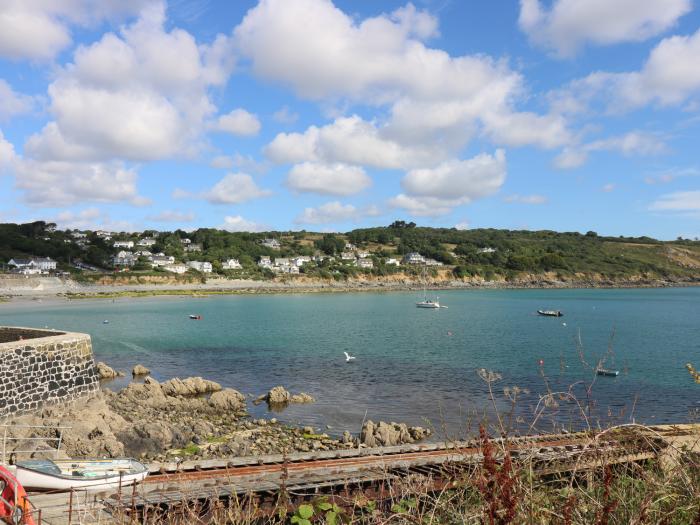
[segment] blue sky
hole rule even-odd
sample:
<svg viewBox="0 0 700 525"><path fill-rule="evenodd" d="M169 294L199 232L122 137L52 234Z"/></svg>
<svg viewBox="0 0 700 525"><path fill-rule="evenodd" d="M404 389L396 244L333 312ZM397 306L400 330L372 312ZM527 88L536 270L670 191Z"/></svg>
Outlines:
<svg viewBox="0 0 700 525"><path fill-rule="evenodd" d="M700 161L697 153L700 122L700 15L692 0L524 0L511 2L296 0L227 1L207 0L54 0L4 0L0 21L0 222L51 220L63 227L127 230L220 227L233 231L288 230L342 231L404 219L431 226L594 231L611 235L648 235L663 239L700 236Z"/></svg>

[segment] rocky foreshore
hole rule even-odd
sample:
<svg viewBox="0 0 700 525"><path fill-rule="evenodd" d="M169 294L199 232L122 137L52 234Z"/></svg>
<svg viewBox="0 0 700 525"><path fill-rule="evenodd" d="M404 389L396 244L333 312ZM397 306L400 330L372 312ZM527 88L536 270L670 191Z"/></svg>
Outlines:
<svg viewBox="0 0 700 525"><path fill-rule="evenodd" d="M66 406L49 407L36 414L17 417L8 423L18 427L9 433L14 437L45 437L47 441L32 441L36 457L54 452L59 432L55 427L63 427L61 453L62 457L103 457L132 456L147 461L178 460L276 454L363 447L388 446L419 441L429 436L431 430L418 427L410 427L404 424L366 421L359 436L344 431L341 437L333 437L310 426L300 428L280 423L275 417L254 419L248 415L246 397L236 390L199 377L182 379L175 378L161 383L147 376L143 382L133 382L116 393L106 388L91 398ZM290 403L309 403L315 400L306 393L292 394L279 385L255 400L278 410ZM103 377L116 377L118 372L100 362L99 370ZM47 426L53 429L22 429L22 425Z"/></svg>

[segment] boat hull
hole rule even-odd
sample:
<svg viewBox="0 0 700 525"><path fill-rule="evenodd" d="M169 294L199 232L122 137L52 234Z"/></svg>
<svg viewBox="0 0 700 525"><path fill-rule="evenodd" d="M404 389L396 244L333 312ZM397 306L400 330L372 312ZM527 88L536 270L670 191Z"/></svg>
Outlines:
<svg viewBox="0 0 700 525"><path fill-rule="evenodd" d="M83 468L92 474L88 476L84 475L79 476L53 473L43 471L35 467L29 462L19 462L16 466L16 477L23 487L34 490L66 490L77 489L100 490L115 488L126 486L143 481L148 474L148 469L140 463L134 460L128 460L129 470L123 470L121 474L115 470L109 470L110 462L96 460L92 462L79 462ZM125 460L116 460L120 463L113 463L119 466L126 465ZM68 461L63 464L70 464Z"/></svg>
<svg viewBox="0 0 700 525"><path fill-rule="evenodd" d="M431 302L420 302L415 305L419 308L437 309L441 307L440 306L439 303Z"/></svg>

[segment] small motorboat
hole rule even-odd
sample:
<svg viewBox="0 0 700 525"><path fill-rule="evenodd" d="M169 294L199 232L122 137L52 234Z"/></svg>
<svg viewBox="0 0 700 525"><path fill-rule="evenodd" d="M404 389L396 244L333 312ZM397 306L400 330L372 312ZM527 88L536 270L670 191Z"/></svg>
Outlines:
<svg viewBox="0 0 700 525"><path fill-rule="evenodd" d="M619 370L607 369L598 367L596 370L597 375L605 376L616 377L620 374Z"/></svg>
<svg viewBox="0 0 700 525"><path fill-rule="evenodd" d="M202 316L198 314L190 314L189 317L189 319L194 320L201 320L202 318Z"/></svg>
<svg viewBox="0 0 700 525"><path fill-rule="evenodd" d="M438 300L432 301L434 300L426 299L426 300L415 303L418 308L429 308L436 309L441 308L440 304L439 304Z"/></svg>
<svg viewBox="0 0 700 525"><path fill-rule="evenodd" d="M103 319L103 324L109 324L109 320L105 319L104 321Z"/></svg>
<svg viewBox="0 0 700 525"><path fill-rule="evenodd" d="M564 316L562 312L558 310L537 310L538 315L546 316L559 317Z"/></svg>
<svg viewBox="0 0 700 525"><path fill-rule="evenodd" d="M118 459L52 460L42 459L19 461L16 465L16 478L24 488L36 490L56 490L89 489L99 490L129 485L143 481L148 473L148 468L140 462L130 458Z"/></svg>

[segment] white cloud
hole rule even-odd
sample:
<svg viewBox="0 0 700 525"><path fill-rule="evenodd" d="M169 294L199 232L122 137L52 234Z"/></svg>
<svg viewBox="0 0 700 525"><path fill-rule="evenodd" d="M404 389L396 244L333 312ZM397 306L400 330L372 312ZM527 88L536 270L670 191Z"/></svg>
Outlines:
<svg viewBox="0 0 700 525"><path fill-rule="evenodd" d="M12 59L31 59L42 60L49 59L71 44L70 26L75 25L84 27L93 26L104 20L117 20L125 16L135 14L146 5L156 3L152 0L130 0L126 1L114 0L53 0L49 1L35 0L5 0L0 11L0 55Z"/></svg>
<svg viewBox="0 0 700 525"><path fill-rule="evenodd" d="M611 151L620 153L625 156L650 156L659 155L667 152L667 147L665 143L658 135L637 131L633 131L623 135L610 137L575 146L567 147L554 160L555 167L562 169L571 169L581 167L587 160L590 152Z"/></svg>
<svg viewBox="0 0 700 525"><path fill-rule="evenodd" d="M672 27L680 17L689 12L693 6L691 0L554 0L549 10L543 7L540 0L522 0L519 21L520 28L527 33L533 43L552 50L561 57L572 57L584 44L607 45L625 42L638 42L657 35Z"/></svg>
<svg viewBox="0 0 700 525"><path fill-rule="evenodd" d="M468 230L470 227L470 223L467 221L463 221L458 223L453 227L458 230Z"/></svg>
<svg viewBox="0 0 700 525"><path fill-rule="evenodd" d="M261 124L257 116L241 108L238 108L225 115L220 116L216 122L212 127L216 130L229 133L240 136L253 136L258 134L261 128Z"/></svg>
<svg viewBox="0 0 700 525"><path fill-rule="evenodd" d="M232 232L258 232L265 231L269 228L266 225L247 220L238 214L237 216L225 216L223 224L218 227L221 229Z"/></svg>
<svg viewBox="0 0 700 525"><path fill-rule="evenodd" d="M195 217L194 213L190 212L184 212L172 210L164 210L157 214L148 216L145 219L156 222L175 222L179 223L192 222Z"/></svg>
<svg viewBox="0 0 700 525"><path fill-rule="evenodd" d="M273 114L273 119L277 122L283 124L294 124L298 119L300 115L296 112L292 111L289 107L285 105Z"/></svg>
<svg viewBox="0 0 700 525"><path fill-rule="evenodd" d="M336 223L356 220L359 216L360 212L355 206L349 204L344 205L337 201L333 201L322 205L317 208L305 208L303 212L295 219L295 223L300 224L321 224Z"/></svg>
<svg viewBox="0 0 700 525"><path fill-rule="evenodd" d="M268 196L272 194L271 191L259 188L251 176L243 173L229 173L209 190L203 194L203 198L214 204L239 204L251 200Z"/></svg>
<svg viewBox="0 0 700 525"><path fill-rule="evenodd" d="M48 220L57 224L60 229L96 230L100 229L108 231L133 231L137 229L133 223L126 221L113 221L108 213L106 213L95 207L92 207L77 211L68 210L58 213L55 218Z"/></svg>
<svg viewBox="0 0 700 525"><path fill-rule="evenodd" d="M235 164L234 159L230 156L224 155L220 155L213 158L210 162L210 166L214 168L221 169L229 169L233 168Z"/></svg>
<svg viewBox="0 0 700 525"><path fill-rule="evenodd" d="M34 105L34 99L29 96L15 92L9 84L0 77L0 121L7 120L17 115L31 111Z"/></svg>
<svg viewBox="0 0 700 525"><path fill-rule="evenodd" d="M646 184L667 184L678 178L690 176L700 176L700 169L694 168L675 168L653 175L646 176L644 180Z"/></svg>
<svg viewBox="0 0 700 525"><path fill-rule="evenodd" d="M287 180L287 186L296 191L317 193L325 195L331 195L346 196L356 194L372 185L372 181L362 168L338 163L329 164L305 162L294 166L289 173Z"/></svg>
<svg viewBox="0 0 700 525"><path fill-rule="evenodd" d="M608 193L613 191L616 189L616 185L613 183L607 183L600 189L604 192Z"/></svg>
<svg viewBox="0 0 700 525"><path fill-rule="evenodd" d="M0 174L9 167L15 162L16 158L14 147L10 142L5 139L2 131L0 128Z"/></svg>
<svg viewBox="0 0 700 525"><path fill-rule="evenodd" d="M269 163L265 161L259 161L248 155L243 155L237 152L233 156L227 155L222 155L214 157L210 162L210 166L219 169L230 169L236 167L242 171L250 173L263 174L269 170Z"/></svg>
<svg viewBox="0 0 700 525"><path fill-rule="evenodd" d="M680 105L697 96L700 91L700 70L697 66L697 58L700 54L700 29L689 36L673 36L664 39L652 49L647 60L640 70L627 72L613 73L602 71L595 72L583 78L572 81L565 87L550 94L552 110L572 114L589 114L599 106L606 113L617 114L654 104L664 107Z"/></svg>
<svg viewBox="0 0 700 525"><path fill-rule="evenodd" d="M409 5L392 13L356 21L327 0L263 0L250 11L233 33L238 47L251 62L253 74L292 87L300 96L337 107L357 103L387 108L387 117L367 121L357 116L345 117L337 116L331 124L321 127L311 126L303 133L280 133L266 149L267 157L278 163L335 162L375 167L412 169L432 166L457 156L469 140L478 134L504 145L534 145L545 148L559 147L572 139L562 116L517 112L513 106L525 93L522 77L505 63L482 55L451 56L442 50L427 47L423 40L437 34L437 22L434 17Z"/></svg>
<svg viewBox="0 0 700 525"><path fill-rule="evenodd" d="M143 202L137 192L136 183L137 175L135 171L127 168L121 162L103 163L78 163L63 161L51 161L39 162L25 159L16 164L16 187L24 192L24 198L30 204L36 206L55 207L87 202L106 202L127 201L138 205Z"/></svg>
<svg viewBox="0 0 700 525"><path fill-rule="evenodd" d="M675 192L662 195L648 207L652 211L685 212L700 212L700 191L682 191L680 192Z"/></svg>
<svg viewBox="0 0 700 525"><path fill-rule="evenodd" d="M504 198L504 201L510 203L518 203L534 205L539 205L547 203L548 201L547 197L540 195L535 194L531 195L526 195L512 194Z"/></svg>

